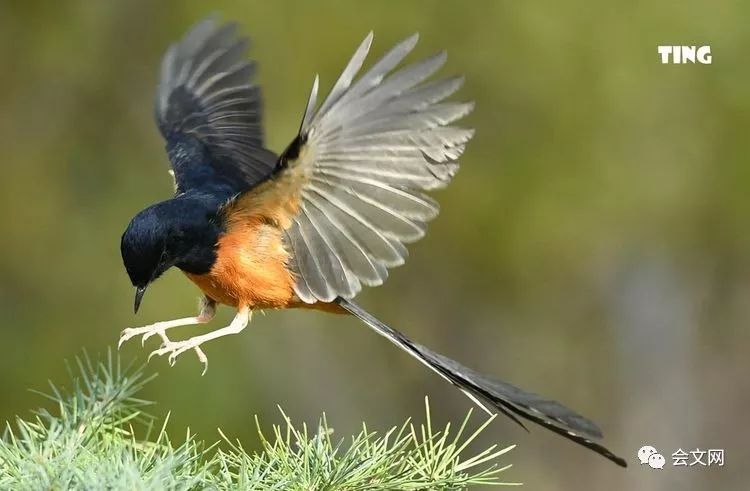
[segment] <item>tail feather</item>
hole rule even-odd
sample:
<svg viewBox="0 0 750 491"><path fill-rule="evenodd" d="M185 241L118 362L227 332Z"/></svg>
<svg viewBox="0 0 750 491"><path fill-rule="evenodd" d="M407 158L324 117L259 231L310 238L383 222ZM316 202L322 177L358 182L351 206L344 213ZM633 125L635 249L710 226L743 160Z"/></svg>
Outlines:
<svg viewBox="0 0 750 491"><path fill-rule="evenodd" d="M623 467L627 466L625 461L594 440L601 439L603 435L599 427L593 422L557 402L523 390L510 384L490 378L462 365L419 344L412 341L401 333L383 323L353 302L340 297L335 300L341 307L451 383L456 386L471 399L486 411L490 412L485 403L510 418L522 427L526 428L519 417L533 422L597 453Z"/></svg>

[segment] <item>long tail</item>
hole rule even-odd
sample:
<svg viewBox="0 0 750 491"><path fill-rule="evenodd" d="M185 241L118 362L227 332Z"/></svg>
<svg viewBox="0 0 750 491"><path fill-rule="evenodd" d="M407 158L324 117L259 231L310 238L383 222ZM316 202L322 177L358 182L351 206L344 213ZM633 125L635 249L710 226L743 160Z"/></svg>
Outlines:
<svg viewBox="0 0 750 491"><path fill-rule="evenodd" d="M602 432L596 424L559 403L525 391L510 384L492 379L477 372L410 340L401 333L381 322L355 303L339 297L335 300L341 307L457 387L473 401L486 411L490 413L482 400L526 429L519 417L532 421L578 444L590 449L623 467L627 467L626 461L616 455L600 444L594 441L603 437Z"/></svg>

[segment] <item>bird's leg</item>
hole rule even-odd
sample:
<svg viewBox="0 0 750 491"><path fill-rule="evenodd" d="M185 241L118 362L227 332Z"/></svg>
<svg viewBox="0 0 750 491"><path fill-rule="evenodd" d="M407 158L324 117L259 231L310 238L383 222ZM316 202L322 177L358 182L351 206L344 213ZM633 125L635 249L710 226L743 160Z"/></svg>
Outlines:
<svg viewBox="0 0 750 491"><path fill-rule="evenodd" d="M175 327L207 323L213 319L216 310L214 301L206 297L201 297L199 306L200 311L197 316L159 322L146 326L134 328L128 328L122 331L118 346L118 350L123 343L136 336L142 335L142 346L147 339L156 334L160 336L165 344L170 342L164 331Z"/></svg>
<svg viewBox="0 0 750 491"><path fill-rule="evenodd" d="M195 336L184 341L172 341L166 340L163 346L150 354L149 358L155 355L160 356L169 353L168 361L172 367L178 356L188 350L194 349L198 355L199 360L203 363L204 367L202 374L206 374L208 362L207 358L200 348L202 343L228 335L240 333L248 324L250 320L252 312L247 306L243 306L239 310L229 326L201 335Z"/></svg>

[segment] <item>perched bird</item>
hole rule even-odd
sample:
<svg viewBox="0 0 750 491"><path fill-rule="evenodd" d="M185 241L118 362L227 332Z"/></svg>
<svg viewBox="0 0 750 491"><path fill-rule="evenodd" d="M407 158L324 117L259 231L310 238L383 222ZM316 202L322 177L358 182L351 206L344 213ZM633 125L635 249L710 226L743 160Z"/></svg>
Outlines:
<svg viewBox="0 0 750 491"><path fill-rule="evenodd" d="M237 36L234 24L219 25L212 17L195 25L163 58L156 98L155 116L164 139L176 187L175 197L148 207L134 217L121 238L121 253L127 273L136 289L134 308L137 312L146 288L174 265L204 292L199 315L123 330L119 345L133 337L158 335L164 344L150 355L167 355L171 365L180 354L193 350L206 368L205 342L244 330L254 310L300 308L352 315L457 387L484 409L493 408L522 425L520 416L595 451L622 466L627 464L597 442L603 436L597 425L560 404L480 374L418 344L373 317L351 300L363 287L383 284L390 268L403 264L407 255L406 244L424 237L427 222L438 215L438 205L423 192L446 187L458 170L458 161L474 131L452 125L472 110L473 103L444 101L462 86L462 77L427 81L447 60L443 52L402 68L396 68L417 43L417 34L402 41L357 78L373 39L372 32L362 42L323 102L317 105L318 80L316 76L299 131L280 156L264 147L261 90L253 81L257 65L243 58L249 41ZM228 326L182 341L171 341L166 332L173 327L207 323L213 318L217 303L237 308L237 315Z"/></svg>

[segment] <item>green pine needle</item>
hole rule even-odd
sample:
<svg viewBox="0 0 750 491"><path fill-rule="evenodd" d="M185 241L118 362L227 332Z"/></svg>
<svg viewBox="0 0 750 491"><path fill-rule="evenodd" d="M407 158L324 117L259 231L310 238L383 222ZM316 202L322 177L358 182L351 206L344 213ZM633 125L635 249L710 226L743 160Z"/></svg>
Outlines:
<svg viewBox="0 0 750 491"><path fill-rule="evenodd" d="M466 416L457 432L452 434L450 424L438 431L433 428L428 401L425 397L426 422L418 427L409 421L382 434L369 430L364 423L361 432L347 441L333 438L333 432L324 414L316 429L294 424L279 407L284 423L273 426L270 434L264 433L256 416L255 420L262 452L246 452L239 441L233 441L220 431L221 441L209 446L187 431L182 444L173 443L167 435L168 415L160 424L143 410L152 403L137 398L137 393L153 377L145 377L143 369L123 368L119 360L110 353L105 362L93 363L87 355L76 359L75 368L68 367L74 386L65 393L50 382L50 393L40 393L58 406L55 412L39 409L28 419L17 418L13 425L8 422L0 446L0 489L47 490L91 489L130 490L252 489L257 490L394 490L463 489L473 485L502 485L499 475L511 465L500 466L497 461L514 446L499 449L494 445L472 456L465 456L466 448L495 417L490 418L464 439L471 412Z"/></svg>

